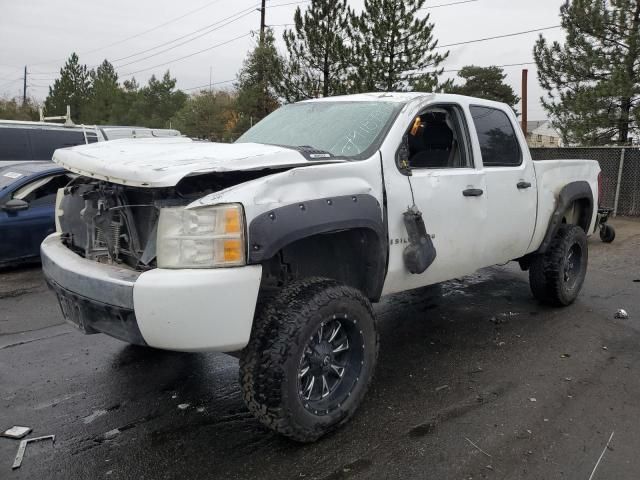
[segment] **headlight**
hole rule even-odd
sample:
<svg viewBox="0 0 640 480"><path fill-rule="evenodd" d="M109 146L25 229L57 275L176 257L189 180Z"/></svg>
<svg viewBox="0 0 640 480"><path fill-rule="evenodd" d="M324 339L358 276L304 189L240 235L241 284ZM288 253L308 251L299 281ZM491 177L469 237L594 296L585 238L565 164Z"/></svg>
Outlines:
<svg viewBox="0 0 640 480"><path fill-rule="evenodd" d="M157 263L159 268L205 268L243 265L245 261L244 220L242 208L238 203L218 206L189 209L182 207L161 208L160 212L157 235Z"/></svg>

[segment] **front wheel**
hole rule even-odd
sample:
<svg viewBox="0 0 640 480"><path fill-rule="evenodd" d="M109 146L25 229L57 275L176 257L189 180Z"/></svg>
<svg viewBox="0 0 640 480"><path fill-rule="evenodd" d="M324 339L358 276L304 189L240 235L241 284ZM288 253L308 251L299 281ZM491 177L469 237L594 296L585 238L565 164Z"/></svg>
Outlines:
<svg viewBox="0 0 640 480"><path fill-rule="evenodd" d="M580 292L586 276L588 260L587 238L585 232L576 225L565 224L560 226L547 251L543 254L536 255L531 264L529 272L531 289L535 297L543 303L558 306L566 306L574 302Z"/></svg>
<svg viewBox="0 0 640 480"><path fill-rule="evenodd" d="M312 278L298 281L287 286L257 315L249 344L243 352L240 362L240 379L245 401L250 411L264 424L273 430L300 442L311 442L349 420L363 399L373 374L378 352L378 338L371 304L359 291L329 279Z"/></svg>

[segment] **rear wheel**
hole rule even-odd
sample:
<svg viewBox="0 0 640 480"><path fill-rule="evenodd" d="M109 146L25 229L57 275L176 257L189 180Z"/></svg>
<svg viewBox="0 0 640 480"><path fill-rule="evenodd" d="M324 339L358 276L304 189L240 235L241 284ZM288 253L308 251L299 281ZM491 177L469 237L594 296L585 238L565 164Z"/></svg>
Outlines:
<svg viewBox="0 0 640 480"><path fill-rule="evenodd" d="M603 224L600 229L600 237L602 241L606 243L610 243L614 241L616 235L615 230L612 226L605 224Z"/></svg>
<svg viewBox="0 0 640 480"><path fill-rule="evenodd" d="M297 441L306 442L313 441L347 421L354 413L364 396L373 375L378 349L378 340L372 309L368 300L357 290L329 279L313 278L295 282L283 289L255 319L252 337L240 360L240 377L245 401L250 411L266 426Z"/></svg>
<svg viewBox="0 0 640 480"><path fill-rule="evenodd" d="M560 226L553 240L546 253L537 255L533 260L530 267L530 286L535 297L541 302L557 306L565 306L571 304L577 297L581 289L586 276L588 259L587 237L584 231L577 225L565 225Z"/></svg>

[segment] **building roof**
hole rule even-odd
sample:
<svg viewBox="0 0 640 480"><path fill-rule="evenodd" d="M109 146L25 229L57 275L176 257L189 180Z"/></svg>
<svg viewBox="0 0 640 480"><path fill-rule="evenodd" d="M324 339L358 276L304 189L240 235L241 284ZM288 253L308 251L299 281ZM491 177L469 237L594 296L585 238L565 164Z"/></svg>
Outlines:
<svg viewBox="0 0 640 480"><path fill-rule="evenodd" d="M554 128L549 120L541 120L537 121L527 121L527 133L537 135L543 135L558 138L560 137L560 135L555 128Z"/></svg>

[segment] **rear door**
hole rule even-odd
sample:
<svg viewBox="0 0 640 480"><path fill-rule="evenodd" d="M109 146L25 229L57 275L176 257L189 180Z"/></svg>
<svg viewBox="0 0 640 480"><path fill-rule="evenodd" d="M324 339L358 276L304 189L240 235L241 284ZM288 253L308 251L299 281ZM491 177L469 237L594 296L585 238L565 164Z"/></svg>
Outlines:
<svg viewBox="0 0 640 480"><path fill-rule="evenodd" d="M522 132L517 126L515 115L497 108L471 105L470 110L474 125L474 131L479 142L486 183L487 218L485 224L485 231L491 233L483 237L482 256L488 261L487 265L502 263L515 259L525 254L531 241L535 226L537 213L537 193L535 173L528 149L524 151L519 145L526 145Z"/></svg>

